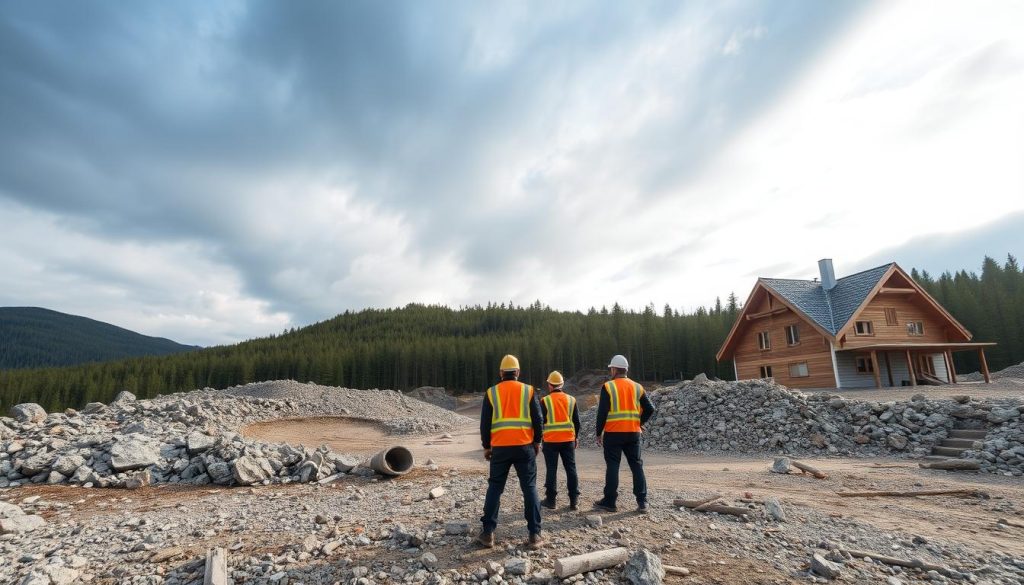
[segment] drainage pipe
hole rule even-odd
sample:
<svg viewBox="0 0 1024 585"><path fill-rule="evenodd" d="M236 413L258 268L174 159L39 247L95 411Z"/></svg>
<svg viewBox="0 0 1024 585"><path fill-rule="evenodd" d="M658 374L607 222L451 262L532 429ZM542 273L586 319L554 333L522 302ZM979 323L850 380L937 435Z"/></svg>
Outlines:
<svg viewBox="0 0 1024 585"><path fill-rule="evenodd" d="M398 476L403 475L411 471L414 465L414 458L412 453L408 448L401 446L392 446L379 452L370 459L369 467L375 471L384 475L393 476Z"/></svg>

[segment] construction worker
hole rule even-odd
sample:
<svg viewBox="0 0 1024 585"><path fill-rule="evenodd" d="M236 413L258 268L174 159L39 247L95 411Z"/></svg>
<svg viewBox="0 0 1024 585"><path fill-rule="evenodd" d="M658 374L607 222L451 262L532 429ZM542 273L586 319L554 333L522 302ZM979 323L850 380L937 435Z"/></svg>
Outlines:
<svg viewBox="0 0 1024 585"><path fill-rule="evenodd" d="M564 378L560 372L552 371L546 380L548 393L541 402L541 407L544 417L543 452L546 465L545 491L547 497L540 503L544 507L550 509L556 508L558 462L560 457L567 477L570 510L578 510L579 485L575 462L575 452L580 423L575 397L564 392Z"/></svg>
<svg viewBox="0 0 1024 585"><path fill-rule="evenodd" d="M625 455L633 477L633 491L638 506L637 511L642 514L647 513L647 490L641 455L640 439L643 425L654 413L655 409L641 385L627 378L628 362L624 356L615 354L608 366L611 380L604 384L600 393L596 430L597 443L602 446L606 465L606 474L603 498L594 503L594 509L616 512L621 455Z"/></svg>
<svg viewBox="0 0 1024 585"><path fill-rule="evenodd" d="M475 542L490 549L495 545L494 532L497 526L500 503L510 468L515 468L523 495L525 517L529 533L526 547L538 550L544 542L541 532L540 506L536 488L536 458L541 449L543 416L534 387L518 381L520 370L518 358L508 354L500 361L501 381L488 389L482 405L480 431L485 458L491 462L482 520L483 528Z"/></svg>

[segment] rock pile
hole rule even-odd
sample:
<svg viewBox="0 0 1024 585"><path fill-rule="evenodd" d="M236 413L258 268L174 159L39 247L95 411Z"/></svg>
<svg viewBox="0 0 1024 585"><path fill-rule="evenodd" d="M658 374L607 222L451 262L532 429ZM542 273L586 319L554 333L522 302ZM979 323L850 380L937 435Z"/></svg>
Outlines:
<svg viewBox="0 0 1024 585"><path fill-rule="evenodd" d="M74 484L103 487L139 487L153 483L243 485L315 481L329 475L352 472L367 473L357 457L331 452L325 447L316 450L283 444L269 444L245 439L235 431L245 424L269 419L304 416L345 415L378 422L394 432L422 432L451 428L463 418L436 407L405 398L396 392L376 392L321 387L288 381L253 384L221 391L204 390L141 401L124 391L109 405L90 403L80 412L70 409L63 413L46 414L38 405L18 405L11 410L14 418L0 419L0 487L11 487L27 483Z"/></svg>
<svg viewBox="0 0 1024 585"><path fill-rule="evenodd" d="M1024 420L1021 416L1021 408L1017 407L993 408L988 417L988 421L999 426L989 432L979 449L968 451L964 456L980 461L983 471L1020 476L1024 475Z"/></svg>
<svg viewBox="0 0 1024 585"><path fill-rule="evenodd" d="M424 386L413 390L407 393L406 396L452 411L458 409L458 399L446 392L445 388L441 387L436 387Z"/></svg>
<svg viewBox="0 0 1024 585"><path fill-rule="evenodd" d="M990 373L990 377L994 380L1001 379L1018 379L1024 381L1024 361L1022 363L1010 366L1002 370ZM971 382L979 382L984 380L983 375L978 371L970 373L959 375L957 380Z"/></svg>
<svg viewBox="0 0 1024 585"><path fill-rule="evenodd" d="M1004 401L975 400L963 395L954 400L926 398L924 394L917 394L909 401L881 402L849 399L829 394L812 394L791 390L770 380L714 381L701 376L692 381L654 390L649 393L658 413L648 424L643 437L645 447L657 450L680 451L758 453L900 455L925 456L955 428L992 428L1000 436L1017 437L995 442L991 447L1011 450L1002 461L1018 471L1024 450L1012 451L1020 442L1020 411ZM597 409L591 409L581 414L583 441L592 440Z"/></svg>

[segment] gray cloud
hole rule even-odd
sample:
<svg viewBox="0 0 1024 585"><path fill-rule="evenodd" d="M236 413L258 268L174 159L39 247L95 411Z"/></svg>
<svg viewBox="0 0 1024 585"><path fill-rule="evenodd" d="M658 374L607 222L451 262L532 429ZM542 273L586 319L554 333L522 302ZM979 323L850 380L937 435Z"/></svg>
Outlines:
<svg viewBox="0 0 1024 585"><path fill-rule="evenodd" d="M193 243L203 256L202 270L237 273L242 293L301 323L365 305L402 304L450 274L457 290L432 292L441 302L481 302L504 297L521 270L548 270L567 279L584 279L622 247L602 230L613 217L625 222L658 199L679 198L680 206L701 204L684 187L855 18L861 3L651 4L499 5L468 2L447 5L307 2L137 4L129 8L106 2L78 2L59 6L25 4L6 8L0 19L0 196L29 210L56 215L63 229L110 243L155 246ZM143 275L109 274L112 268L77 258L52 267L98 281L111 280L147 299L158 295ZM695 246L643 251L624 268L650 279L666 261L681 268L691 264Z"/></svg>

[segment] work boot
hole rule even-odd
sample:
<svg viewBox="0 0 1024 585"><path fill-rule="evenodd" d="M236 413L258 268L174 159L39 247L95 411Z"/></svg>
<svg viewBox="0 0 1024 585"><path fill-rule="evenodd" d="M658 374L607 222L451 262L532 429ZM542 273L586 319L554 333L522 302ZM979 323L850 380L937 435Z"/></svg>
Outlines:
<svg viewBox="0 0 1024 585"><path fill-rule="evenodd" d="M545 508L554 510L556 507L556 500L554 496L547 496L541 501L541 505Z"/></svg>
<svg viewBox="0 0 1024 585"><path fill-rule="evenodd" d="M536 533L530 534L527 542L526 547L531 550L537 550L541 548L545 544L545 540L540 532Z"/></svg>
<svg viewBox="0 0 1024 585"><path fill-rule="evenodd" d="M487 548L493 548L495 545L495 538L493 532L488 532L482 531L475 540L476 543L481 546Z"/></svg>
<svg viewBox="0 0 1024 585"><path fill-rule="evenodd" d="M648 512L648 508L646 502L640 502L638 503L637 512L639 514L647 514Z"/></svg>
<svg viewBox="0 0 1024 585"><path fill-rule="evenodd" d="M617 512L617 507L613 504L608 504L603 500L599 500L593 503L593 508L596 510L610 512Z"/></svg>
<svg viewBox="0 0 1024 585"><path fill-rule="evenodd" d="M579 509L578 501L574 499L575 500L571 500L569 505L569 509L573 511L578 511Z"/></svg>

